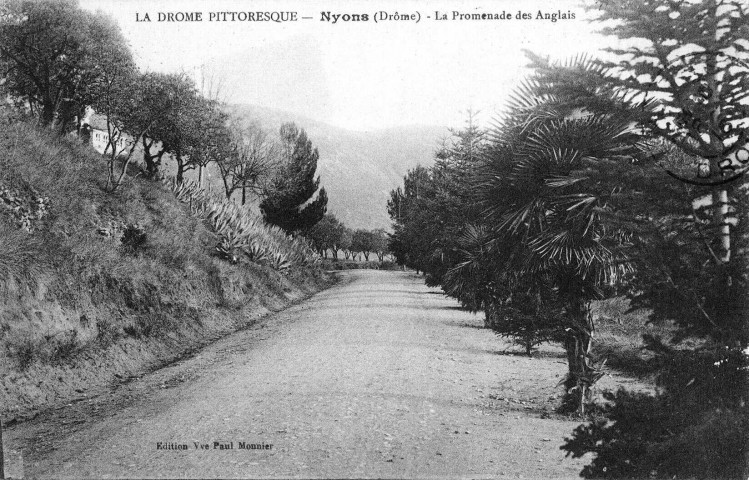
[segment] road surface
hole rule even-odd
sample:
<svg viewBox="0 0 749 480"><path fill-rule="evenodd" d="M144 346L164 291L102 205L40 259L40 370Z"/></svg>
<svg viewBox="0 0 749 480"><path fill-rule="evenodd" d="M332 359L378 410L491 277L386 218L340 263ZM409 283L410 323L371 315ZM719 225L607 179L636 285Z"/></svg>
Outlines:
<svg viewBox="0 0 749 480"><path fill-rule="evenodd" d="M566 369L561 352L547 348L534 359L504 351L508 348L492 332L479 328L483 319L462 310L413 273L360 270L342 273L339 284L252 327L216 342L193 357L126 384L103 396L82 400L6 431L6 441L24 450L25 475L32 478L211 477L228 478L307 477L448 478L576 478L585 461L566 459L559 447L578 422L553 415L559 391L554 387Z"/></svg>

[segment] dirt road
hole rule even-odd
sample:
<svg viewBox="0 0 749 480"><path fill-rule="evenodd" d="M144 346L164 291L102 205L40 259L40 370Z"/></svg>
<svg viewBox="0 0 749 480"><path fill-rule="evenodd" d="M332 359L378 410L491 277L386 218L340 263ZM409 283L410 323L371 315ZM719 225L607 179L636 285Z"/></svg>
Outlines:
<svg viewBox="0 0 749 480"><path fill-rule="evenodd" d="M408 272L353 271L344 273L340 284L256 325L213 344L194 357L138 379L97 398L84 399L58 411L18 425L6 432L6 442L24 450L25 475L32 478L205 477L235 478L292 477L368 477L575 478L584 462L565 459L559 445L578 423L551 415L558 392L554 387L566 368L560 352L549 349L534 359L501 352L508 347L488 331L480 328L481 318L460 310L455 302L424 286L422 279Z"/></svg>

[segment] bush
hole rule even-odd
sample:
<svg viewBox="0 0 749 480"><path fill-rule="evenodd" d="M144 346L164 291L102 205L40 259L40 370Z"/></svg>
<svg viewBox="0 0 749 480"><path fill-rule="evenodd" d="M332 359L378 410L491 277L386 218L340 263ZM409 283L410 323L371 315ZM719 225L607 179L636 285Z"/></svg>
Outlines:
<svg viewBox="0 0 749 480"><path fill-rule="evenodd" d="M496 300L485 308L488 318L488 323L491 329L500 336L508 339L513 343L524 348L526 353L530 355L536 346L547 341L562 341L565 333L564 320L561 307L552 294L539 287L518 289L512 290L504 300Z"/></svg>
<svg viewBox="0 0 749 480"><path fill-rule="evenodd" d="M536 314L523 314L514 309L509 312L505 309L499 314L504 317L492 322L492 330L501 337L508 339L514 344L523 348L527 355L531 355L535 347L545 342L559 339L563 332L558 318L537 316Z"/></svg>
<svg viewBox="0 0 749 480"><path fill-rule="evenodd" d="M60 363L67 360L77 353L81 345L78 336L78 332L75 328L71 330L64 331L51 335L45 335L41 338L36 337L29 334L19 336L9 342L7 347L11 357L15 357L19 370L25 370L31 366L35 361L50 363Z"/></svg>
<svg viewBox="0 0 749 480"><path fill-rule="evenodd" d="M147 247L147 235L143 228L136 224L136 225L130 224L132 225L127 225L122 234L121 243L126 254L135 255L141 253Z"/></svg>
<svg viewBox="0 0 749 480"><path fill-rule="evenodd" d="M749 425L749 410L736 392L746 388L746 358L741 351L719 351L704 349L697 351L688 350L659 355L658 359L664 362L658 385L664 389L657 395L634 393L621 389L615 393L605 392L604 397L609 403L603 407L603 417L578 427L561 448L575 458L591 453L596 453L595 459L582 470L582 477L590 478L742 478L745 466Z"/></svg>

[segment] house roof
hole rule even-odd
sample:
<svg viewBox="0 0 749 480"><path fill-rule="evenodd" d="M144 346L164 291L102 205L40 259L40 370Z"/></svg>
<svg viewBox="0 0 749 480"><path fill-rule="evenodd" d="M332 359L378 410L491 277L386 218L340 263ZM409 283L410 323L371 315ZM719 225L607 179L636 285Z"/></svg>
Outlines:
<svg viewBox="0 0 749 480"><path fill-rule="evenodd" d="M105 131L107 131L107 126L106 117L103 115L92 113L89 117L84 123L87 123L94 129Z"/></svg>

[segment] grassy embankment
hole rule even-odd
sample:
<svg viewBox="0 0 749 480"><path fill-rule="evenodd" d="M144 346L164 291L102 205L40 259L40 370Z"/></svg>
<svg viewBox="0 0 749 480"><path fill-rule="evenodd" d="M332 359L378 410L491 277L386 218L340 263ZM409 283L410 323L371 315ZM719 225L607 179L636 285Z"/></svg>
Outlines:
<svg viewBox="0 0 749 480"><path fill-rule="evenodd" d="M253 323L258 317L281 308L320 289L328 280L318 265L288 263L280 270L262 262L243 260L235 265L219 257L215 248L219 240L207 221L195 215L163 184L130 177L116 193L105 193L106 163L91 147L78 144L74 139L59 139L24 122L12 121L3 115L0 121L0 413L6 421L31 415L36 411L90 395L130 377L165 364L217 338ZM298 244L279 237L279 232L258 222L253 232L261 242L292 259Z"/></svg>

